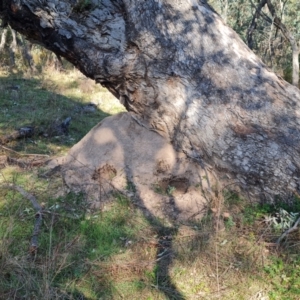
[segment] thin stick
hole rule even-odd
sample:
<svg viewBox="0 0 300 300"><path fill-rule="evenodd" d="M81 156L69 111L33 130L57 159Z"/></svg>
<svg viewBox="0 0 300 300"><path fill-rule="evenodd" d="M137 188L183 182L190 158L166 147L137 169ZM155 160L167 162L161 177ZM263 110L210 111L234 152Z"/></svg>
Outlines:
<svg viewBox="0 0 300 300"><path fill-rule="evenodd" d="M220 289L219 274L219 270L218 255L218 246L216 242L215 245L215 251L216 267L216 272L217 282L218 298L220 297Z"/></svg>
<svg viewBox="0 0 300 300"><path fill-rule="evenodd" d="M300 222L300 216L296 221L294 225L289 229L282 234L278 239L276 243L277 245L278 247L279 245L284 238L290 233L296 230Z"/></svg>
<svg viewBox="0 0 300 300"><path fill-rule="evenodd" d="M11 184L7 184L2 187L6 188L13 189L17 191L24 197L29 200L32 204L32 205L37 212L41 211L42 209L41 205L40 205L35 197L31 194L26 191L21 187L17 185Z"/></svg>
<svg viewBox="0 0 300 300"><path fill-rule="evenodd" d="M37 154L23 154L18 152L14 150L9 148L2 145L0 145L1 148L5 150L16 154L22 156L36 156L45 157L49 158L50 157L49 155Z"/></svg>
<svg viewBox="0 0 300 300"><path fill-rule="evenodd" d="M7 188L15 190L19 192L22 196L30 201L33 207L36 211L34 227L32 237L31 239L30 252L31 255L35 256L37 251L38 245L38 235L40 231L40 228L42 224L42 220L43 208L38 202L36 198L31 194L26 191L21 187L17 185L9 184L3 185L4 188Z"/></svg>
<svg viewBox="0 0 300 300"><path fill-rule="evenodd" d="M40 228L42 224L42 211L38 211L35 216L35 220L33 233L32 235L30 249L30 254L34 256L36 255L38 246L38 236L40 232Z"/></svg>

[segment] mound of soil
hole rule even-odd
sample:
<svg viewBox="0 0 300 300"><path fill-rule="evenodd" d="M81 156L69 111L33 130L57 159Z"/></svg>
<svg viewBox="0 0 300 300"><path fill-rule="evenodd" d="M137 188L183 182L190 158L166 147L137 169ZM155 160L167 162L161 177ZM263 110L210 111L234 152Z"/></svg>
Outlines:
<svg viewBox="0 0 300 300"><path fill-rule="evenodd" d="M187 220L193 218L199 218L206 202L201 190L207 185L207 172L194 162L186 157L183 153L176 152L172 145L163 137L143 126L129 113L120 113L120 114L106 118L96 126L78 143L71 149L67 156L60 160L61 168L65 182L70 189L76 192L84 192L93 207L99 208L110 199L113 192L118 191L130 196L136 204L144 209L147 214L159 217L167 217L171 219Z"/></svg>

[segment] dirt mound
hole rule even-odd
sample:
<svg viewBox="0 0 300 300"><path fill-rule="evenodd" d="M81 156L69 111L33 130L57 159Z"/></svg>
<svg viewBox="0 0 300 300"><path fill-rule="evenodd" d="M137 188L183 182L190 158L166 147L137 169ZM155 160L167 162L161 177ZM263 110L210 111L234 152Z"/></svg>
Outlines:
<svg viewBox="0 0 300 300"><path fill-rule="evenodd" d="M61 167L66 184L73 190L77 192L83 191L87 195L88 199L94 207L99 208L108 200L114 190L119 190L131 197L139 206L144 208L150 215L184 220L199 217L206 201L202 195L202 187L207 184L207 174L199 165L194 163L183 154L176 152L171 144L158 134L140 125L130 113L122 113L117 115L106 118L89 132L80 142L75 145L61 162Z"/></svg>

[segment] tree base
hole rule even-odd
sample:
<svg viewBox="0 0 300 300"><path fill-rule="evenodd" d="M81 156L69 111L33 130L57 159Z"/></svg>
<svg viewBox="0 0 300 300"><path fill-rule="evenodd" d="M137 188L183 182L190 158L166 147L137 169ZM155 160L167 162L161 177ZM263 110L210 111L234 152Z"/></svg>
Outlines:
<svg viewBox="0 0 300 300"><path fill-rule="evenodd" d="M93 208L100 209L109 201L114 193L123 193L133 199L137 205L145 209L147 213L156 217L167 217L173 220L186 220L200 218L207 203L204 191L209 191L212 178L207 171L181 153L176 152L172 145L163 137L155 132L151 131L137 123L130 113L120 113L120 114L106 118L96 126L78 143L72 148L66 157L62 158L59 162L66 185L74 192L84 192L89 202ZM49 165L57 164L58 159Z"/></svg>

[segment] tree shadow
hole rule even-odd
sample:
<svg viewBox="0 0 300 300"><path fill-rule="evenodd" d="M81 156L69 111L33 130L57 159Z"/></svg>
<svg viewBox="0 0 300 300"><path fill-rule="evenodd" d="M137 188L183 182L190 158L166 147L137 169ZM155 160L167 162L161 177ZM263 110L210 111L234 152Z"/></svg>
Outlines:
<svg viewBox="0 0 300 300"><path fill-rule="evenodd" d="M163 293L167 299L187 299L176 286L173 282L170 273L170 269L172 266L173 258L175 254L173 248L173 244L172 239L177 233L177 228L175 224L171 227L167 227L160 222L155 216L151 215L149 212L145 212L147 219L152 226L152 228L156 231L158 238L158 242L159 246L156 255L156 264L154 268L155 272L154 287Z"/></svg>
<svg viewBox="0 0 300 300"><path fill-rule="evenodd" d="M154 171L153 167L159 159L159 151L166 151L165 147L169 149L164 139L156 133L150 131L139 125L129 113L124 113L109 118L100 123L78 144L72 149L62 165L62 174L66 183L71 189L78 190L82 189L86 192L86 196L89 202L98 209L103 208L111 192L124 194L131 199L135 208L141 211L156 237L157 249L152 270L154 276L151 287L161 292L168 299L186 299L184 295L173 282L170 271L173 265L173 260L176 254L173 248L173 240L177 234L179 223L176 219L181 212L183 208L178 206L174 196L163 191L163 197L158 195L161 202L152 201L155 193L151 184L156 180L143 178L140 172L147 170L149 177ZM181 166L176 155L174 163L163 177L169 183L175 182L177 178L181 180L186 175L180 173ZM150 188L142 192L142 181L147 181L146 185ZM141 144L139 139L135 139L135 135L147 140L147 142ZM183 195L190 186L187 179L184 189ZM172 177L172 173L178 173L177 177ZM121 183L118 187L114 185ZM204 207L200 206L199 211ZM201 214L198 210L196 214Z"/></svg>

